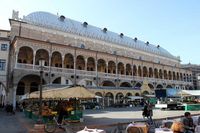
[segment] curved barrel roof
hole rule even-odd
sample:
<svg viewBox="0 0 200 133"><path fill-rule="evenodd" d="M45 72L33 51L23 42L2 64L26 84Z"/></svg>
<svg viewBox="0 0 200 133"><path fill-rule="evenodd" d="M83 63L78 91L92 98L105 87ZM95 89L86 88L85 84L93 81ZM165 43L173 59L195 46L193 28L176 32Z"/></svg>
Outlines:
<svg viewBox="0 0 200 133"><path fill-rule="evenodd" d="M122 35L112 32L108 30L104 31L103 29L90 25L85 22L84 24L80 22L66 18L63 16L61 17L47 12L43 12L39 11L40 12L35 12L31 13L23 18L23 22L24 21L31 24L48 28L62 31L80 35L81 36L97 39L113 43L121 46L125 46L131 48L147 52L155 54L174 59L178 60L179 59L168 52L168 51L159 46L157 46L138 40Z"/></svg>

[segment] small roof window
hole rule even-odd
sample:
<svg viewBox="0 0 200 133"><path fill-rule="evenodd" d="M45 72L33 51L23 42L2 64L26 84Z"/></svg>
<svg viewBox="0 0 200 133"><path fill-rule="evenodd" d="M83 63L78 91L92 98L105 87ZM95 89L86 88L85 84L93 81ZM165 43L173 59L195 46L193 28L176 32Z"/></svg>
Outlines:
<svg viewBox="0 0 200 133"><path fill-rule="evenodd" d="M83 22L83 26L86 27L88 26L88 23L87 22Z"/></svg>
<svg viewBox="0 0 200 133"><path fill-rule="evenodd" d="M65 20L65 16L63 15L60 16L60 21L64 21Z"/></svg>
<svg viewBox="0 0 200 133"><path fill-rule="evenodd" d="M124 35L123 33L120 33L120 34L121 39Z"/></svg>
<svg viewBox="0 0 200 133"><path fill-rule="evenodd" d="M103 32L106 33L107 32L107 28L103 28Z"/></svg>
<svg viewBox="0 0 200 133"><path fill-rule="evenodd" d="M137 41L137 37L136 38L135 36L134 41Z"/></svg>

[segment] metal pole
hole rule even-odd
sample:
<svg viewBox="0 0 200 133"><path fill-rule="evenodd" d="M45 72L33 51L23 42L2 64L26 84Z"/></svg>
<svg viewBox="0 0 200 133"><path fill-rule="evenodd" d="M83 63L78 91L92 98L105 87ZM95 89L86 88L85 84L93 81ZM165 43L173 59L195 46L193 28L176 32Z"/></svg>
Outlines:
<svg viewBox="0 0 200 133"><path fill-rule="evenodd" d="M40 91L39 104L40 102L39 109L39 118L38 122L41 123L42 123L42 90L43 78L42 80L43 74L43 66L41 66L40 75Z"/></svg>

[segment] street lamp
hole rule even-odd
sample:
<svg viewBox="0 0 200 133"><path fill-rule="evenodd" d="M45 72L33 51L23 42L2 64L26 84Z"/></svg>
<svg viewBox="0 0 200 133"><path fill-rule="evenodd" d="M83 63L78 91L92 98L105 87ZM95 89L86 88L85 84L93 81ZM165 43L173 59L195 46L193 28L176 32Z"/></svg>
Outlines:
<svg viewBox="0 0 200 133"><path fill-rule="evenodd" d="M43 69L45 62L46 61L42 58L39 59L40 73L40 89L39 87L40 91L39 104L39 116L38 123L42 123L42 91L43 77Z"/></svg>

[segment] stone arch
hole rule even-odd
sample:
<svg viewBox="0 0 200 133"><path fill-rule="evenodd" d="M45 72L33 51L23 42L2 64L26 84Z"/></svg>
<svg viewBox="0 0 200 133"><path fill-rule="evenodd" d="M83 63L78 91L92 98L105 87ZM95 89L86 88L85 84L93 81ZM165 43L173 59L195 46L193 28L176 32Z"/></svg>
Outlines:
<svg viewBox="0 0 200 133"><path fill-rule="evenodd" d="M183 81L183 76L181 72L180 75L180 80Z"/></svg>
<svg viewBox="0 0 200 133"><path fill-rule="evenodd" d="M124 95L120 92L118 93L117 93L115 97L116 99L116 103L123 103L124 99Z"/></svg>
<svg viewBox="0 0 200 133"><path fill-rule="evenodd" d="M85 60L83 56L81 55L80 55L76 57L76 69L81 70L85 70Z"/></svg>
<svg viewBox="0 0 200 133"><path fill-rule="evenodd" d="M163 85L159 84L155 87L158 89L163 89Z"/></svg>
<svg viewBox="0 0 200 133"><path fill-rule="evenodd" d="M140 96L140 94L139 93L135 93L135 96Z"/></svg>
<svg viewBox="0 0 200 133"><path fill-rule="evenodd" d="M186 74L184 72L183 77L183 81L186 81Z"/></svg>
<svg viewBox="0 0 200 133"><path fill-rule="evenodd" d="M142 77L142 71L140 66L138 66L138 76Z"/></svg>
<svg viewBox="0 0 200 133"><path fill-rule="evenodd" d="M180 80L180 77L178 71L176 75L177 80Z"/></svg>
<svg viewBox="0 0 200 133"><path fill-rule="evenodd" d="M95 81L94 83L93 79L87 78L83 78L79 80L78 85L84 86L88 87L95 86Z"/></svg>
<svg viewBox="0 0 200 133"><path fill-rule="evenodd" d="M40 76L32 74L29 74L24 76L20 79L19 80L19 81L17 85L17 90L22 92L19 92L18 91L16 95L20 93L21 95L22 93L23 92L20 90L23 90L24 88L24 92L23 94L28 93L30 93L31 89L31 84L32 84L32 86L34 85L34 90L39 90L40 80ZM43 85L47 83L46 82L43 78ZM33 84L31 83L34 83L35 84ZM23 82L23 86L22 84Z"/></svg>
<svg viewBox="0 0 200 133"><path fill-rule="evenodd" d="M148 85L151 90L154 90L154 85L153 85L149 83Z"/></svg>
<svg viewBox="0 0 200 133"><path fill-rule="evenodd" d="M45 60L45 64L43 65L48 66L49 66L49 54L47 50L43 49L39 49L36 51L35 60L35 65L39 65L39 61L41 58Z"/></svg>
<svg viewBox="0 0 200 133"><path fill-rule="evenodd" d="M27 46L22 46L24 47L20 47L18 55L18 58L17 62L20 63L29 64L33 64L33 49Z"/></svg>
<svg viewBox="0 0 200 133"><path fill-rule="evenodd" d="M140 89L142 85L139 81L137 84L136 82L136 86L135 84L134 89Z"/></svg>
<svg viewBox="0 0 200 133"><path fill-rule="evenodd" d="M87 71L95 71L95 59L93 57L89 57L87 60Z"/></svg>
<svg viewBox="0 0 200 133"><path fill-rule="evenodd" d="M149 77L152 78L153 76L153 70L150 66L149 71Z"/></svg>
<svg viewBox="0 0 200 133"><path fill-rule="evenodd" d="M176 74L177 73L173 72L173 80L176 80Z"/></svg>
<svg viewBox="0 0 200 133"><path fill-rule="evenodd" d="M100 92L96 92L95 95L102 97L103 97L102 93Z"/></svg>
<svg viewBox="0 0 200 133"><path fill-rule="evenodd" d="M125 97L132 96L132 93L128 92L128 94L127 92Z"/></svg>
<svg viewBox="0 0 200 133"><path fill-rule="evenodd" d="M61 84L61 77L56 78L55 81L54 79L52 83L55 84Z"/></svg>
<svg viewBox="0 0 200 133"><path fill-rule="evenodd" d="M60 52L56 51L52 53L51 62L51 66L55 67L59 67L62 68L62 56Z"/></svg>
<svg viewBox="0 0 200 133"><path fill-rule="evenodd" d="M167 70L164 70L164 79L168 79L168 77Z"/></svg>
<svg viewBox="0 0 200 133"><path fill-rule="evenodd" d="M36 91L40 90L39 89L39 84L36 82L31 82L30 87L30 93Z"/></svg>
<svg viewBox="0 0 200 133"><path fill-rule="evenodd" d="M23 82L19 82L17 86L16 95L24 95L25 93L25 83Z"/></svg>
<svg viewBox="0 0 200 133"><path fill-rule="evenodd" d="M108 73L111 73L116 74L116 65L114 61L109 61L108 64Z"/></svg>
<svg viewBox="0 0 200 133"><path fill-rule="evenodd" d="M105 105L106 106L110 106L114 104L114 96L111 92L107 92L105 95L104 101Z"/></svg>
<svg viewBox="0 0 200 133"><path fill-rule="evenodd" d="M172 85L167 85L166 88L173 88Z"/></svg>
<svg viewBox="0 0 200 133"><path fill-rule="evenodd" d="M120 87L132 87L130 83L126 82L122 82L120 85Z"/></svg>
<svg viewBox="0 0 200 133"><path fill-rule="evenodd" d="M193 87L191 86L189 86L189 90L193 90Z"/></svg>
<svg viewBox="0 0 200 133"><path fill-rule="evenodd" d="M143 90L142 95L148 95L151 94L147 91L144 91Z"/></svg>
<svg viewBox="0 0 200 133"><path fill-rule="evenodd" d="M98 72L100 72L106 73L107 72L106 65L106 61L102 59L99 59L98 62L97 66L98 70L97 68Z"/></svg>
<svg viewBox="0 0 200 133"><path fill-rule="evenodd" d="M134 64L133 69L133 76L137 76L137 68Z"/></svg>
<svg viewBox="0 0 200 133"><path fill-rule="evenodd" d="M132 75L132 71L131 66L130 64L126 64L126 75Z"/></svg>
<svg viewBox="0 0 200 133"><path fill-rule="evenodd" d="M148 71L146 66L144 66L143 69L143 77L148 77Z"/></svg>
<svg viewBox="0 0 200 133"><path fill-rule="evenodd" d="M158 69L156 67L154 70L154 78L158 78Z"/></svg>
<svg viewBox="0 0 200 133"><path fill-rule="evenodd" d="M65 53L64 62L64 68L73 69L74 69L74 58L72 54L70 53L66 54Z"/></svg>
<svg viewBox="0 0 200 133"><path fill-rule="evenodd" d="M161 69L159 69L159 78L162 79L163 77L163 73Z"/></svg>
<svg viewBox="0 0 200 133"><path fill-rule="evenodd" d="M103 81L102 84L102 86L106 86L115 87L115 84L111 81Z"/></svg>
<svg viewBox="0 0 200 133"><path fill-rule="evenodd" d="M124 64L121 62L119 62L118 65L118 74L119 74L123 75L125 70L124 69Z"/></svg>
<svg viewBox="0 0 200 133"><path fill-rule="evenodd" d="M171 71L168 71L168 79L171 80L172 80L172 75Z"/></svg>

